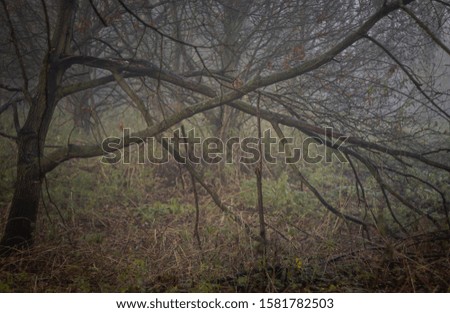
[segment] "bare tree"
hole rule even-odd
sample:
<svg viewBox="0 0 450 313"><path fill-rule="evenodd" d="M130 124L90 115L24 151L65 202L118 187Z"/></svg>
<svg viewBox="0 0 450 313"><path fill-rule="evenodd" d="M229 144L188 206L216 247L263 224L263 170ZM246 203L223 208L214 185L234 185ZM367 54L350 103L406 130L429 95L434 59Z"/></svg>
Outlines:
<svg viewBox="0 0 450 313"><path fill-rule="evenodd" d="M102 103L100 95L111 93L140 112L146 127L121 140L124 146L141 142L141 138L156 137L177 124L199 114L207 116L216 135L220 135L237 113L258 117L272 123L280 136L278 124L293 128L320 141L330 149L337 149L336 139L344 135L349 137L339 148L351 163L358 196L364 202L364 186L359 177L368 173L374 178L394 219L393 200L438 228L450 226L445 188L420 173L432 171L447 180L449 168L447 143L449 91L442 89L442 80L448 79L448 73L433 55L442 50L449 54L443 39L448 35L448 6L440 1L385 1L375 6L371 1L238 1L188 1L181 4L170 1L158 3L143 1L28 1L18 10L21 2L2 0L2 31L7 30L8 38L3 47L2 99L7 99L0 107L1 114L21 103L28 109L23 124L16 120L17 135L4 135L15 140L18 148L16 185L1 245L7 248L31 245L45 175L68 159L93 157L116 151L117 139L106 139L102 144L71 144L51 150L46 149L48 132L56 107L78 96L77 116L87 107L89 114L83 121L101 123L101 119L95 110ZM441 209L435 210L418 206L401 192L404 181L420 183L441 198ZM306 183L327 209L345 219L370 227L371 222L341 213L300 172L299 179ZM213 191L209 190L219 208L226 209ZM261 108L257 111L255 99L261 99ZM205 189L200 176L191 173ZM332 127L335 131L330 135L325 127Z"/></svg>

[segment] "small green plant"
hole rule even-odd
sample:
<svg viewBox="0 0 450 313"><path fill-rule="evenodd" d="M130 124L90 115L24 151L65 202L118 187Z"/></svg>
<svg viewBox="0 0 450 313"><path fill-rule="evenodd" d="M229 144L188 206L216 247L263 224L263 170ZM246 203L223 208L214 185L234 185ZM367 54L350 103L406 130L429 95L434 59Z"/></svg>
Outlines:
<svg viewBox="0 0 450 313"><path fill-rule="evenodd" d="M294 201L295 193L290 187L287 181L287 175L283 173L278 180L273 180L263 179L263 192L265 205L269 207L289 207L295 205ZM241 188L241 198L243 203L247 206L254 206L257 200L256 189L256 180L253 178L243 181Z"/></svg>
<svg viewBox="0 0 450 313"><path fill-rule="evenodd" d="M165 216L170 215L175 215L180 214L187 211L193 211L194 207L191 205L185 203L181 203L177 198L170 198L168 202L164 203L159 201L154 202L153 204L147 205L142 206L137 209L138 214L146 220L152 221L156 218Z"/></svg>

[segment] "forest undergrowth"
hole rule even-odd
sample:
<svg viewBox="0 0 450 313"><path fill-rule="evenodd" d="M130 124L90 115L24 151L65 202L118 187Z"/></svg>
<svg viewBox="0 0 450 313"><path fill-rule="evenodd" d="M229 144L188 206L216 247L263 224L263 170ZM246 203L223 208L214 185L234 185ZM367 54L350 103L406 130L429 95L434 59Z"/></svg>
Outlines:
<svg viewBox="0 0 450 313"><path fill-rule="evenodd" d="M449 231L431 231L417 223L416 231L406 236L389 236L381 229L365 230L326 211L307 189L296 185L286 173L264 180L265 216L268 238L266 254L261 253L261 244L249 235L249 230L256 234L258 229L258 213L255 207L255 183L251 175L230 176L228 183L217 182L214 175L204 174L209 184L215 188L223 201L249 228L235 222L230 216L219 209L204 190L198 188L199 204L198 237L195 232L196 217L192 184L183 168L174 164L144 169L136 166L120 167L100 165L92 161L72 161L67 167L63 167L48 177L37 230L35 245L31 248L0 259L0 292L450 292ZM353 211L350 193L341 188L335 199L343 210ZM2 226L5 221L6 201L2 205ZM339 178L328 184L340 186ZM331 189L327 193L332 199L334 194ZM317 179L324 173L316 173ZM331 188L324 183L323 188Z"/></svg>

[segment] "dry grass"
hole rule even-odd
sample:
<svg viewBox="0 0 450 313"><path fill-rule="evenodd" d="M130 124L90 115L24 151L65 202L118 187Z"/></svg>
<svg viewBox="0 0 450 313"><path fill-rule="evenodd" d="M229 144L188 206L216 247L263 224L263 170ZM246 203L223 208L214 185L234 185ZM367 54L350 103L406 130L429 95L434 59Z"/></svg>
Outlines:
<svg viewBox="0 0 450 313"><path fill-rule="evenodd" d="M269 242L266 267L262 265L258 244L249 237L246 231L218 209L207 194L199 187L201 248L193 235L195 218L192 190L189 186L189 177L175 166L154 169L150 173L140 169L119 169L119 175L99 166L79 161L70 163L71 167L54 173L49 179L50 186L57 186L51 192L58 210L47 201L41 212L34 247L0 260L0 291L5 292L273 292L450 292L450 233L419 230L403 240L389 240L374 232L367 238L358 226L347 223L323 210L320 205L303 198L308 207L295 209L284 207L267 207L266 218ZM238 200L250 193L236 181L225 186L217 185L210 181L225 203L247 222L252 230L257 233L257 210ZM4 226L6 210L3 210L0 224ZM275 184L274 189L274 195L280 192ZM289 198L284 203L292 203Z"/></svg>
<svg viewBox="0 0 450 313"><path fill-rule="evenodd" d="M270 243L268 258L269 268L262 268L256 245L243 230L225 216L207 205L208 200L203 196L202 206L208 208L203 210L200 230L202 245L200 249L192 234L194 213L190 211L157 216L152 220L146 220L133 210L123 207L103 207L93 214L81 214L74 216L64 228L59 221L50 228L42 226L50 224L42 216L35 246L28 250L0 260L0 289L4 292L170 292L254 291L325 292L343 291L450 292L449 233L442 232L413 236L403 241L384 242L379 238L372 238L371 242L362 238L357 227L345 224L328 214L322 219L285 222L282 217L275 214L268 216ZM241 214L256 228L254 212L242 210Z"/></svg>

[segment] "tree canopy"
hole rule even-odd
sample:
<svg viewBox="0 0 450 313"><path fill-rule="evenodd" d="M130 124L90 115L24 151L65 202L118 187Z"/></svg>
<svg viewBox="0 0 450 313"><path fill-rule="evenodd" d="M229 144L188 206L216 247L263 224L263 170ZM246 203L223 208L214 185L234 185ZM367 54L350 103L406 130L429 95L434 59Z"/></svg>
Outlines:
<svg viewBox="0 0 450 313"><path fill-rule="evenodd" d="M0 113L5 124L0 129L2 138L17 143L17 164L16 183L1 244L8 249L31 245L45 176L57 167L72 159L101 157L155 137L176 159L189 152L172 147L160 138L183 125L199 129L224 141L233 136L262 136L261 123L281 140L287 131L297 139L307 136L326 149L339 150L351 170L348 178L354 185L354 201L359 210L347 214L328 199L327 193L311 183L298 164L283 164L283 169L308 188L326 209L340 217L369 231L380 228L374 207L383 206L394 221L387 235L396 237L406 235L414 229L397 218L401 207L418 220L423 220L429 229L450 229L448 201L450 94L449 4L444 1L384 1L318 0L272 1L262 0L128 1L118 0L98 1L2 0L1 41ZM218 194L202 175L202 165L187 162L186 166L194 182L206 190L218 207L247 228L250 235L265 242L263 226L258 235ZM58 127L53 118L58 110L71 117L74 131L82 132L84 140L72 140L72 132L60 143L53 142L48 133ZM382 200L375 206L367 200L369 176L373 180ZM111 117L124 110L140 115L113 127ZM264 204L260 202L260 226L264 224ZM226 174L219 165L216 170L221 179L226 180ZM256 172L260 182L264 171L260 163ZM290 145L286 144L281 151L289 154ZM124 128L132 130L122 138ZM427 192L414 192L419 187Z"/></svg>

